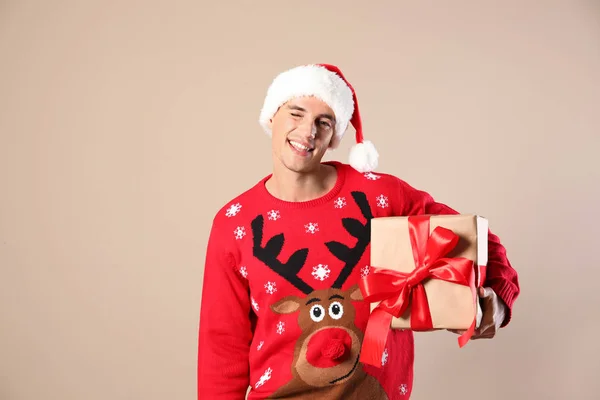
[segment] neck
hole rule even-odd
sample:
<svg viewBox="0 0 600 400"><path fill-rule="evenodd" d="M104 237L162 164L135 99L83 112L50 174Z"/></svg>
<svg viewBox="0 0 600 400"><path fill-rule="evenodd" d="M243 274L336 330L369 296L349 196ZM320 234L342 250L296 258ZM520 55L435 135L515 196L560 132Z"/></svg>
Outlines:
<svg viewBox="0 0 600 400"><path fill-rule="evenodd" d="M324 195L334 187L337 177L336 168L330 165L320 164L315 169L309 172L301 173L290 170L284 166L274 167L272 175L265 184L267 190L274 196L284 201L297 202L301 202L313 200Z"/></svg>

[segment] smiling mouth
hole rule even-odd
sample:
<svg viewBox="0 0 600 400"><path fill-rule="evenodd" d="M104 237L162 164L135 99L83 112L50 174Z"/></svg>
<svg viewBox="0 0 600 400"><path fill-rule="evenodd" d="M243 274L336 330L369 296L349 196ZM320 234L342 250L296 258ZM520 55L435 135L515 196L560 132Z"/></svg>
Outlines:
<svg viewBox="0 0 600 400"><path fill-rule="evenodd" d="M313 152L314 148L303 145L303 144L293 140L287 140L288 143L292 148L301 153L308 153Z"/></svg>
<svg viewBox="0 0 600 400"><path fill-rule="evenodd" d="M337 378L334 380L330 382L330 384L334 384L350 376L355 370L358 364L360 356L360 353L359 353L356 358L355 362L352 368L348 373L341 377Z"/></svg>

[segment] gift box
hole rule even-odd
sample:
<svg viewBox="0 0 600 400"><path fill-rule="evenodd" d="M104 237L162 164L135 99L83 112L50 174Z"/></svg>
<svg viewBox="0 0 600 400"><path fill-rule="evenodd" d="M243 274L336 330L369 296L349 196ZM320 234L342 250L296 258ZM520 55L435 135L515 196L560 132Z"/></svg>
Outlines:
<svg viewBox="0 0 600 400"><path fill-rule="evenodd" d="M364 299L371 304L371 312L363 341L362 362L380 366L386 338L390 329L409 329L415 331L430 331L444 329L453 329L466 331L458 339L459 346L463 347L473 334L481 315L477 293L485 279L488 251L488 220L478 215L453 214L449 215L425 215L398 217L380 217L371 220L371 242L370 246L371 272L359 282Z"/></svg>

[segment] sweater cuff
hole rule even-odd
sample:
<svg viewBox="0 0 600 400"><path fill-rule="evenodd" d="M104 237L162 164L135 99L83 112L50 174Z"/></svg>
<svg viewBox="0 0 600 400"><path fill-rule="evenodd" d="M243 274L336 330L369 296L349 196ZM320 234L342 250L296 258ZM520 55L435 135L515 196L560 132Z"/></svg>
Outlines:
<svg viewBox="0 0 600 400"><path fill-rule="evenodd" d="M501 280L503 281L495 282L489 285L506 306L506 312L504 320L501 325L501 327L507 326L510 321L512 317L512 310L514 302L517 296L517 289L515 285L511 282L506 280Z"/></svg>

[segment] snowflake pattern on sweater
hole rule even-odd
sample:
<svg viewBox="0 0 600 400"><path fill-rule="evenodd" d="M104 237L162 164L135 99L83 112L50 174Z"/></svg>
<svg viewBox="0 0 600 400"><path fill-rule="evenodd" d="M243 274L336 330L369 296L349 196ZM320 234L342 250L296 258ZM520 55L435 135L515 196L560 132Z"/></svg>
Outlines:
<svg viewBox="0 0 600 400"><path fill-rule="evenodd" d="M435 201L426 193L415 189L394 176L381 173L359 173L346 164L330 162L338 171L336 186L321 198L305 202L285 202L270 195L264 187L267 177L225 205L215 217L207 249L199 336L198 379L198 398L241 399L250 385L249 400L285 398L302 399L318 398L323 400L356 399L375 400L409 398L412 389L414 352L412 331L392 330L388 336L381 369L361 364L358 360L370 307L362 299L357 280L369 274L370 222L373 218L396 215L457 213L448 207ZM495 236L491 235L492 276L496 291L510 307L517 292L516 275L504 257L504 250Z"/></svg>

